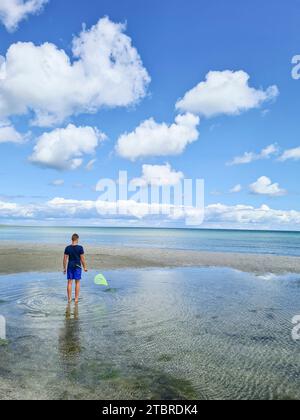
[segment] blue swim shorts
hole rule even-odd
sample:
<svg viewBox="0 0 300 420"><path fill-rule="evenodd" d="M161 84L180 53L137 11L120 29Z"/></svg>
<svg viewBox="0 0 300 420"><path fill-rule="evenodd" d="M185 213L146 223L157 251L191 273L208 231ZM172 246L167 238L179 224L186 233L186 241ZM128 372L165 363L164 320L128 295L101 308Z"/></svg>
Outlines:
<svg viewBox="0 0 300 420"><path fill-rule="evenodd" d="M67 279L70 280L74 280L78 281L81 280L82 276L82 269L78 267L74 268L68 268L67 273Z"/></svg>

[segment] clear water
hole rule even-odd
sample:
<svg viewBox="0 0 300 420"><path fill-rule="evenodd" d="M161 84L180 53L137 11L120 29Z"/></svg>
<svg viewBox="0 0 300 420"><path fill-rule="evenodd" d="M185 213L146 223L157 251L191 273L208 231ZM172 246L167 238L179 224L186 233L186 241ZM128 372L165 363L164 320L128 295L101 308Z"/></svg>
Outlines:
<svg viewBox="0 0 300 420"><path fill-rule="evenodd" d="M85 244L92 244L122 247L153 247L173 249L194 250L221 252L232 252L300 256L300 232L243 231L209 230L174 229L146 229L124 228L66 228L62 227L58 228L50 227L18 227L0 226L0 241L13 241L43 243L43 242L62 243L68 243L73 230L77 231L81 237L81 241Z"/></svg>
<svg viewBox="0 0 300 420"><path fill-rule="evenodd" d="M210 399L300 399L300 344L291 339L292 318L300 312L300 276L263 277L222 269L183 269L179 270L114 271L105 273L112 289L107 290L95 285L92 280L95 273L90 273L82 283L82 297L77 310L74 304L67 308L65 297L65 281L56 274L25 274L0 277L0 313L7 318L7 342L0 342L0 398L109 399L174 399L181 398Z"/></svg>

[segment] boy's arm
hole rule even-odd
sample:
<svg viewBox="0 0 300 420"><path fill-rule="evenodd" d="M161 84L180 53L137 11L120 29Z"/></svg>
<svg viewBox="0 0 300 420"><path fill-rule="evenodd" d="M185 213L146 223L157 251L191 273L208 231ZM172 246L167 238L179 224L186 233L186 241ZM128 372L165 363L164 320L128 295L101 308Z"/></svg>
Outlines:
<svg viewBox="0 0 300 420"><path fill-rule="evenodd" d="M81 262L85 272L89 271L88 270L85 258L85 255L83 254L80 256Z"/></svg>
<svg viewBox="0 0 300 420"><path fill-rule="evenodd" d="M68 257L69 259L68 255L64 254L63 265L63 269L65 275L67 270Z"/></svg>

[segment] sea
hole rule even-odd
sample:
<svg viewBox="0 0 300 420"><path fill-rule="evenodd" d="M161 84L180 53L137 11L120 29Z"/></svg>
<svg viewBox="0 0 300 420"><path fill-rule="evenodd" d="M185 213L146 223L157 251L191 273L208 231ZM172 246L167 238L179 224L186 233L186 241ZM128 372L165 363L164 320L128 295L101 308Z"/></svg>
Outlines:
<svg viewBox="0 0 300 420"><path fill-rule="evenodd" d="M186 250L196 250L201 251L267 254L287 256L300 256L300 232L224 230L178 229L129 228L72 227L28 227L0 226L0 241L7 241L29 243L45 243L64 244L69 242L73 232L79 233L82 244L119 247L158 248Z"/></svg>

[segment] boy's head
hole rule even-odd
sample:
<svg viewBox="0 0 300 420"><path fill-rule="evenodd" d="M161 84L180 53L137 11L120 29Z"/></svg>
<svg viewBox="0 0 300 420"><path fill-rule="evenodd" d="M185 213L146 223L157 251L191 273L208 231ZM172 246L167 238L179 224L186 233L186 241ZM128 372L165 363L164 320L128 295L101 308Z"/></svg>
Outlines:
<svg viewBox="0 0 300 420"><path fill-rule="evenodd" d="M72 243L78 243L79 239L79 235L75 233L75 234L72 235Z"/></svg>

